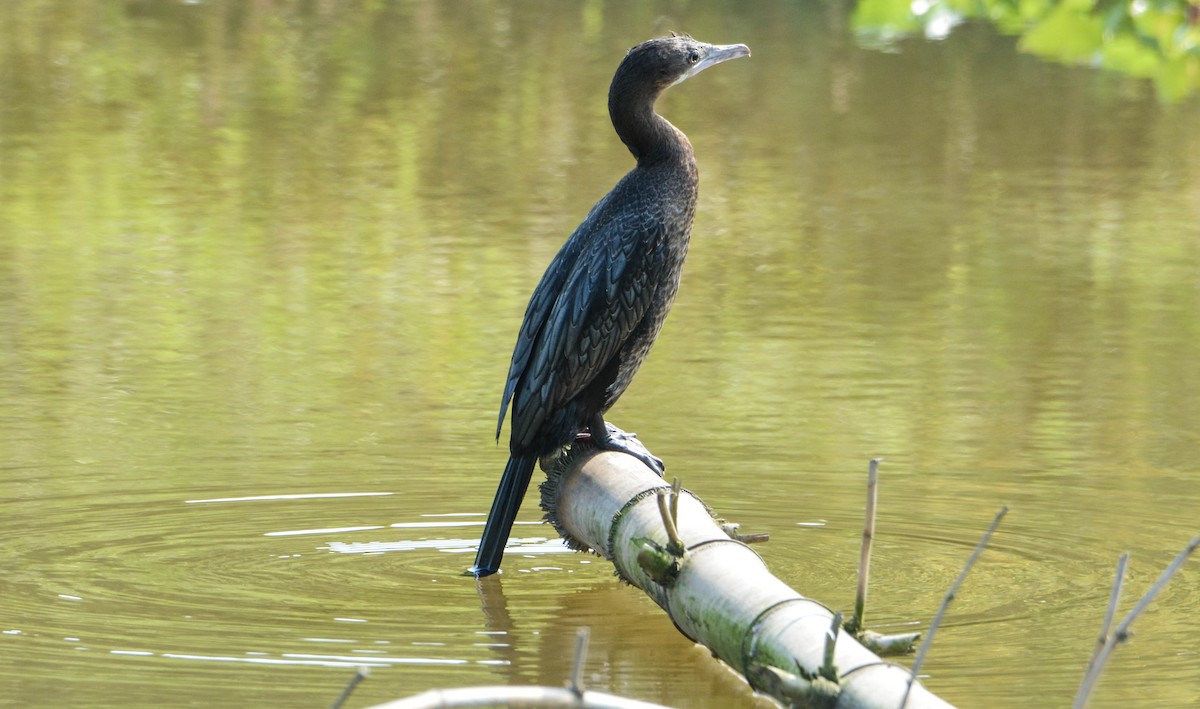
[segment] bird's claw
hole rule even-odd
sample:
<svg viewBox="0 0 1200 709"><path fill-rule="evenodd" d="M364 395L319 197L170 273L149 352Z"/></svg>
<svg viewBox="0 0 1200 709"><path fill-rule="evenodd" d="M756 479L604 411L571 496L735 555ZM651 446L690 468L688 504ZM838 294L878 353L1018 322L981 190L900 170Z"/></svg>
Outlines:
<svg viewBox="0 0 1200 709"><path fill-rule="evenodd" d="M641 461L662 478L665 472L665 466L661 458L653 455L637 437L636 433L626 432L605 420L603 434L598 436L594 428L590 431L592 440L597 447L601 449L626 453Z"/></svg>

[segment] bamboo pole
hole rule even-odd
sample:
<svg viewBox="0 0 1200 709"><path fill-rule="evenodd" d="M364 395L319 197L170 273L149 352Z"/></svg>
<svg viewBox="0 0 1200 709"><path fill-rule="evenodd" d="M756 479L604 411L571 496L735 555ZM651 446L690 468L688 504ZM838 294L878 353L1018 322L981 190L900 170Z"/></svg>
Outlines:
<svg viewBox="0 0 1200 709"><path fill-rule="evenodd" d="M828 641L835 614L816 600L807 599L770 574L760 557L743 542L732 539L714 520L704 502L686 490L660 506L659 497L669 494L670 486L633 457L576 443L564 456L542 461L549 477L542 485L542 505L548 519L574 549L591 549L613 562L619 577L642 590L663 608L686 637L704 645L748 680L752 687L790 706L842 709L897 709L912 677L907 669L884 661L845 632ZM914 681L906 706L910 709L943 708L951 706ZM832 644L831 663L826 644Z"/></svg>

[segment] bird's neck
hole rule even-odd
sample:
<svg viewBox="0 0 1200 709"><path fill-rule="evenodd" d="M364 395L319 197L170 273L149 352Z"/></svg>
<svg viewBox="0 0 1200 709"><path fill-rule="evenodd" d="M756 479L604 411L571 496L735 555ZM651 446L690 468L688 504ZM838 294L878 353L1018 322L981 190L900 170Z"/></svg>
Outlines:
<svg viewBox="0 0 1200 709"><path fill-rule="evenodd" d="M694 155L692 147L686 136L668 121L654 111L655 95L643 95L628 96L614 91L609 97L609 109L611 120L620 138L637 160L640 167L647 167L668 162L690 165L694 165Z"/></svg>

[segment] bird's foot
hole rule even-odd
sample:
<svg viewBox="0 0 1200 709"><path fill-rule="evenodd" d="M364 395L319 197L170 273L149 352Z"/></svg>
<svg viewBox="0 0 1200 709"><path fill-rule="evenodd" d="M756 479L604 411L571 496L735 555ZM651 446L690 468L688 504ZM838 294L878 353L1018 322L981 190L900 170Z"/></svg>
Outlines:
<svg viewBox="0 0 1200 709"><path fill-rule="evenodd" d="M636 433L625 432L614 425L600 419L589 428L590 438L599 449L626 453L641 461L662 478L666 467L661 459L653 455L637 437Z"/></svg>

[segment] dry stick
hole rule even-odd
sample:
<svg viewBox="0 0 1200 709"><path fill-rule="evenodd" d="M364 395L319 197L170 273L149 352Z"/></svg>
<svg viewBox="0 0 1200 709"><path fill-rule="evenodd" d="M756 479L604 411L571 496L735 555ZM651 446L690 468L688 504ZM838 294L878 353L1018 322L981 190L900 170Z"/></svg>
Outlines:
<svg viewBox="0 0 1200 709"><path fill-rule="evenodd" d="M1085 678L1091 673L1098 657L1107 642L1122 590L1130 555L1127 551L1121 555L1119 559L1115 578L1109 601L1097 641L1085 672Z"/></svg>
<svg viewBox="0 0 1200 709"><path fill-rule="evenodd" d="M584 690L583 677L584 667L586 662L587 650L590 632L588 627L581 627L577 632L577 641L571 675L569 681L569 688L582 700Z"/></svg>
<svg viewBox="0 0 1200 709"><path fill-rule="evenodd" d="M1110 655L1117 645L1127 640L1131 635L1129 627L1136 618L1149 604L1179 569L1188 558L1200 545L1200 535L1192 538L1188 544L1175 558L1133 608L1122 620L1107 638L1103 647L1096 655L1089 671L1085 676L1075 700L1074 709L1081 709L1085 707Z"/></svg>
<svg viewBox="0 0 1200 709"><path fill-rule="evenodd" d="M864 617L869 581L870 561L875 530L877 499L878 467L883 458L875 458L870 461L868 477L866 510L864 519L863 542L861 547L855 608L850 621L845 624L846 629L868 647L882 656L909 653L921 633L907 633L884 635L866 630Z"/></svg>
<svg viewBox="0 0 1200 709"><path fill-rule="evenodd" d="M355 674L348 683L340 695L331 706L331 709L340 709L344 704L359 683L369 675L369 667L364 666L357 669Z"/></svg>
<svg viewBox="0 0 1200 709"><path fill-rule="evenodd" d="M883 458L875 458L870 461L868 477L866 511L865 516L862 545L860 555L857 589L854 613L849 626L850 632L857 634L862 633L865 628L864 622L865 606L869 576L870 560L875 528L877 493L878 467Z"/></svg>
<svg viewBox="0 0 1200 709"><path fill-rule="evenodd" d="M936 631L949 605L953 600L958 589L977 560L1004 516L1008 510L1008 505L1003 505L971 554L962 570L949 589L931 623L925 638L921 645L913 665L907 687L900 705L901 709L905 707L911 689L918 675L919 669L930 646Z"/></svg>

